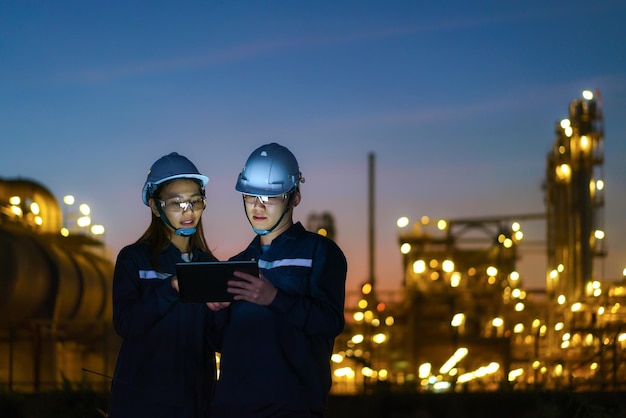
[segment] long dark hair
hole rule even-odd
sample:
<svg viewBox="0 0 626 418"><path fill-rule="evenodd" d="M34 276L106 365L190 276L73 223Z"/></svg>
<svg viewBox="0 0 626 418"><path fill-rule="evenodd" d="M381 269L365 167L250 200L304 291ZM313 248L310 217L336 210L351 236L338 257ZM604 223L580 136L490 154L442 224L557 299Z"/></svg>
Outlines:
<svg viewBox="0 0 626 418"><path fill-rule="evenodd" d="M161 218L155 215L151 209L151 222L146 230L137 241L137 243L144 242L150 246L151 262L157 271L160 271L158 260L159 255L170 245L172 232ZM202 261L217 261L217 259L213 254L208 247L205 236L202 222L202 218L200 218L194 234L190 236L188 251L196 249L200 250L208 255L208 259ZM160 185L154 193L152 197L158 200L165 185L176 180L171 180Z"/></svg>

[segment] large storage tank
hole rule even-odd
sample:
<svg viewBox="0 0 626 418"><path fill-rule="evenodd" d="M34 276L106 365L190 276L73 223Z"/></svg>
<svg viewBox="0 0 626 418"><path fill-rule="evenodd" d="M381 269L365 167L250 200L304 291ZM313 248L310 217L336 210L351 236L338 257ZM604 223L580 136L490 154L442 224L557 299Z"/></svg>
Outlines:
<svg viewBox="0 0 626 418"><path fill-rule="evenodd" d="M63 237L60 232L62 219L60 207L53 195L42 186L32 181L19 179L7 181L0 179L0 206L2 210L0 217L0 322L0 328L10 320L14 325L33 320L50 321L56 326L62 326L66 332L80 332L84 337L85 325L91 321L111 318L110 295L113 263L99 255L100 241L85 235Z"/></svg>
<svg viewBox="0 0 626 418"><path fill-rule="evenodd" d="M104 243L89 233L62 234L63 218L59 203L46 188L34 181L21 179L6 180L0 178L0 387L21 390L38 390L52 388L66 379L74 381L94 380L96 374L86 375L84 369L90 369L111 375L116 344L111 324L111 289L114 263L105 257ZM108 385L107 379L101 377L104 387Z"/></svg>

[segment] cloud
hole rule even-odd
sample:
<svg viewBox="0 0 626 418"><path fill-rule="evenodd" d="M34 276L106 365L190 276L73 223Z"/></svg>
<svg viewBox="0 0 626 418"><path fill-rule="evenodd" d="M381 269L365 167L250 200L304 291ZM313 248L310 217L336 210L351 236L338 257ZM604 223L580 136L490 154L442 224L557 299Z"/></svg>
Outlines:
<svg viewBox="0 0 626 418"><path fill-rule="evenodd" d="M397 25L377 28L370 28L344 33L318 33L313 35L257 40L212 51L201 51L195 54L181 55L170 58L138 61L102 69L84 68L66 75L65 81L92 84L99 84L151 75L167 74L175 72L213 68L239 62L247 62L286 51L292 51L329 46L342 46L357 43L369 42L428 33L450 32L501 25L506 23L555 17L563 18L568 14L577 14L590 11L590 8L561 10L556 8L552 10L542 10L535 9L512 14L497 14L486 16L453 18L448 17L423 24L417 24L402 26ZM596 7L596 12L602 8Z"/></svg>

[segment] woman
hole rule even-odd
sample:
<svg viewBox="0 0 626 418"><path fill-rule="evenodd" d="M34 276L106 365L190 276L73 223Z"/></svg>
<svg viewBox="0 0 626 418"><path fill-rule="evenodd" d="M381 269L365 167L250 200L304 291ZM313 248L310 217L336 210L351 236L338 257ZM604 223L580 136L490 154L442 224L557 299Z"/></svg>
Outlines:
<svg viewBox="0 0 626 418"><path fill-rule="evenodd" d="M151 208L151 224L138 241L122 249L117 258L113 282L113 321L115 329L122 339L112 385L109 406L109 418L138 417L208 418L216 376L213 314L205 304L184 303L179 300L175 269L176 263L192 261L217 261L207 246L202 227L201 218L205 205L204 189L209 179L200 173L192 162L177 153L172 153L159 159L152 165L142 192L143 203Z"/></svg>

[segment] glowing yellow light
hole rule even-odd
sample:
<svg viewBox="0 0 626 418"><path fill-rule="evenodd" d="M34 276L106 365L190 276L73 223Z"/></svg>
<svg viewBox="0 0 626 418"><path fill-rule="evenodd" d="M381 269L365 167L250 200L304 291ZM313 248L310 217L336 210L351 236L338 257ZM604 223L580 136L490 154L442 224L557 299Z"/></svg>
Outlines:
<svg viewBox="0 0 626 418"><path fill-rule="evenodd" d="M523 375L524 371L522 368L517 368L519 369L515 369L509 372L508 377L508 381L512 382L513 381L518 377L522 375Z"/></svg>
<svg viewBox="0 0 626 418"><path fill-rule="evenodd" d="M408 226L410 221L408 217L404 216L397 219L396 224L399 228L403 228L407 226Z"/></svg>
<svg viewBox="0 0 626 418"><path fill-rule="evenodd" d="M431 369L431 363L424 363L419 366L418 371L418 375L420 379L425 379L430 375Z"/></svg>
<svg viewBox="0 0 626 418"><path fill-rule="evenodd" d="M342 355L335 353L336 354L332 354L331 359L332 362L336 363L340 363L342 362L344 358Z"/></svg>
<svg viewBox="0 0 626 418"><path fill-rule="evenodd" d="M395 321L394 317L393 316L389 316L385 318L385 325L390 326L394 325Z"/></svg>
<svg viewBox="0 0 626 418"><path fill-rule="evenodd" d="M489 266L486 270L486 273L490 276L495 276L498 274L498 270L497 268L493 266Z"/></svg>
<svg viewBox="0 0 626 418"><path fill-rule="evenodd" d="M499 327L503 325L504 323L503 319L501 317L497 317L492 320L492 325L495 327Z"/></svg>
<svg viewBox="0 0 626 418"><path fill-rule="evenodd" d="M571 177L571 169L569 165L567 164L561 164L555 168L555 170L557 178L563 181L568 181Z"/></svg>
<svg viewBox="0 0 626 418"><path fill-rule="evenodd" d="M444 272L451 273L453 270L454 272L454 262L450 260L444 260L442 264L442 269Z"/></svg>
<svg viewBox="0 0 626 418"><path fill-rule="evenodd" d="M362 321L364 317L364 316L363 312L355 312L353 315L354 320L358 322Z"/></svg>
<svg viewBox="0 0 626 418"><path fill-rule="evenodd" d="M73 195L67 195L63 197L63 202L67 205L72 205L75 203L75 199Z"/></svg>
<svg viewBox="0 0 626 418"><path fill-rule="evenodd" d="M455 288L459 286L461 281L461 275L459 272L455 272L451 275L450 279L450 283L451 287Z"/></svg>
<svg viewBox="0 0 626 418"><path fill-rule="evenodd" d="M40 207L38 203L34 202L32 202L30 206L30 211L35 215L39 215L40 213Z"/></svg>
<svg viewBox="0 0 626 418"><path fill-rule="evenodd" d="M372 311L370 310L368 310L364 312L364 320L369 323L370 322L374 319L374 315Z"/></svg>
<svg viewBox="0 0 626 418"><path fill-rule="evenodd" d="M363 367L361 370L361 374L364 376L369 377L373 376L374 372L371 368L367 367Z"/></svg>
<svg viewBox="0 0 626 418"><path fill-rule="evenodd" d="M575 302L577 303L572 304L571 309L572 312L577 312L581 310L582 308L582 304L579 302Z"/></svg>
<svg viewBox="0 0 626 418"><path fill-rule="evenodd" d="M520 277L520 274L516 271L512 271L509 276L512 281L518 281Z"/></svg>
<svg viewBox="0 0 626 418"><path fill-rule="evenodd" d="M413 263L413 269L414 273L423 273L426 269L426 265L424 260L418 260Z"/></svg>
<svg viewBox="0 0 626 418"><path fill-rule="evenodd" d="M42 226L41 225L43 224L43 220L42 217L38 216L35 216L34 220L36 225Z"/></svg>
<svg viewBox="0 0 626 418"><path fill-rule="evenodd" d="M367 300L364 299L360 299L358 303L358 307L361 309L363 309L367 308L368 304Z"/></svg>
<svg viewBox="0 0 626 418"><path fill-rule="evenodd" d="M451 326L456 327L458 327L463 324L465 317L463 313L456 313L451 321Z"/></svg>
<svg viewBox="0 0 626 418"><path fill-rule="evenodd" d="M447 221L443 219L442 219L437 222L437 227L438 229L443 231L444 230L447 228Z"/></svg>
<svg viewBox="0 0 626 418"><path fill-rule="evenodd" d="M361 290L362 294L366 295L371 293L371 292L373 289L372 284L368 282L362 285Z"/></svg>
<svg viewBox="0 0 626 418"><path fill-rule="evenodd" d="M424 225L428 225L430 222L430 218L427 216L422 216L420 220L420 222Z"/></svg>
<svg viewBox="0 0 626 418"><path fill-rule="evenodd" d="M80 227L86 227L90 225L91 223L91 218L88 216L83 216L77 219L77 225Z"/></svg>
<svg viewBox="0 0 626 418"><path fill-rule="evenodd" d="M96 224L91 227L91 233L95 235L103 235L105 231L104 225Z"/></svg>
<svg viewBox="0 0 626 418"><path fill-rule="evenodd" d="M333 374L336 375L334 376L340 378L342 377L348 379L354 379L355 375L355 374L354 370L349 367L344 367L342 368L336 369Z"/></svg>
<svg viewBox="0 0 626 418"><path fill-rule="evenodd" d="M62 236L66 237L69 236L69 230L66 228L61 228L60 232Z"/></svg>
<svg viewBox="0 0 626 418"><path fill-rule="evenodd" d="M565 129L571 126L571 123L569 119L564 119L560 121L560 126L564 129Z"/></svg>
<svg viewBox="0 0 626 418"><path fill-rule="evenodd" d="M599 240L601 240L605 238L605 234L604 231L600 230L596 230L594 233L594 237Z"/></svg>
<svg viewBox="0 0 626 418"><path fill-rule="evenodd" d="M327 236L328 232L325 228L318 228L317 233L318 234L322 236Z"/></svg>
<svg viewBox="0 0 626 418"><path fill-rule="evenodd" d="M15 206L20 205L21 201L21 198L18 196L12 196L9 198L9 202L10 204Z"/></svg>
<svg viewBox="0 0 626 418"><path fill-rule="evenodd" d="M598 180L594 183L596 183L596 189L599 190L603 190L604 188L604 181L602 180Z"/></svg>
<svg viewBox="0 0 626 418"><path fill-rule="evenodd" d="M408 254L411 250L411 245L408 243L403 243L400 248L401 253L404 254Z"/></svg>
<svg viewBox="0 0 626 418"><path fill-rule="evenodd" d="M582 93L582 97L586 100L592 100L594 96L592 91L588 90L584 90Z"/></svg>
<svg viewBox="0 0 626 418"><path fill-rule="evenodd" d="M361 334L355 334L351 339L352 342L356 344L362 343L364 340L364 336Z"/></svg>
<svg viewBox="0 0 626 418"><path fill-rule="evenodd" d="M90 215L90 209L89 205L85 204L81 204L80 206L79 204L79 209L80 213L86 216Z"/></svg>
<svg viewBox="0 0 626 418"><path fill-rule="evenodd" d="M385 342L387 338L385 334L381 333L377 333L379 334L375 334L372 338L372 341L377 344L381 344Z"/></svg>
<svg viewBox="0 0 626 418"><path fill-rule="evenodd" d="M583 135L582 137L581 135L580 142L581 148L586 151L587 150L588 150L590 146L590 142L589 138L585 135Z"/></svg>

